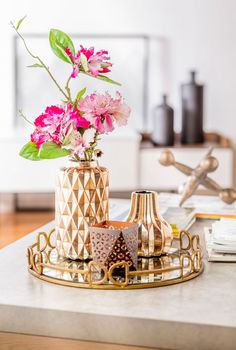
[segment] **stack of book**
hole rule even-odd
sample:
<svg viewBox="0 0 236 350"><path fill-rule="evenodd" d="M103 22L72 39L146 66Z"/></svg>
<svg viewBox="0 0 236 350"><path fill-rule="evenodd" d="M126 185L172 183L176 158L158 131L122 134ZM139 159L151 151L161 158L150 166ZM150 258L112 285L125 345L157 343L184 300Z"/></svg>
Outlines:
<svg viewBox="0 0 236 350"><path fill-rule="evenodd" d="M188 230L192 225L195 222L196 218L195 214L196 212L194 208L188 208L172 207L168 207L165 211L161 210L164 219L171 225L173 232L173 234L175 238L179 238L180 232L182 230Z"/></svg>
<svg viewBox="0 0 236 350"><path fill-rule="evenodd" d="M205 235L206 247L209 261L236 261L236 219L226 219L224 218L212 224L212 228L205 228Z"/></svg>
<svg viewBox="0 0 236 350"><path fill-rule="evenodd" d="M209 261L236 261L236 202L230 205L223 202L217 196L201 196L195 195L187 200L183 208L178 207L181 196L177 194L165 193L159 193L159 205L160 211L166 221L171 224L175 238L179 238L179 234L181 230L188 230L197 218L202 219L211 219L213 223L212 228L205 228L205 236L207 247ZM118 220L125 220L128 214L130 206L130 200L124 199L111 199L110 204L110 218Z"/></svg>
<svg viewBox="0 0 236 350"><path fill-rule="evenodd" d="M184 208L195 208L195 215L197 218L206 219L218 220L222 217L229 218L236 218L236 201L231 204L227 204L222 201L219 197L215 196L206 196L194 195L188 199L184 204ZM161 193L159 196L159 205L161 209L164 207L178 207L180 202L181 196L177 194L167 193Z"/></svg>

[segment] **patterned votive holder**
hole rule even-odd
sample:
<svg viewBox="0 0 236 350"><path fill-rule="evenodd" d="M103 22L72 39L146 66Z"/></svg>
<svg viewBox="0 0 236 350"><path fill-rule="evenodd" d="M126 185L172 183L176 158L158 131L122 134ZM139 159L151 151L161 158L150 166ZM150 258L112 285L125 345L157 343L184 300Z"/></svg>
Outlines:
<svg viewBox="0 0 236 350"><path fill-rule="evenodd" d="M138 225L134 223L127 222L113 221L104 221L89 227L90 237L92 249L92 256L94 261L101 264L105 266L109 269L113 265L124 261L128 263L130 270L137 270L138 240Z"/></svg>

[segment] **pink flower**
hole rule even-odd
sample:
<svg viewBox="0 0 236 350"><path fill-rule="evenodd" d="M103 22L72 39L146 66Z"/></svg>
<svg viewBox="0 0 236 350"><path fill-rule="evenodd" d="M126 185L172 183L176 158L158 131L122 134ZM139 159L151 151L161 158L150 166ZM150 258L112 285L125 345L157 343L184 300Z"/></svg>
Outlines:
<svg viewBox="0 0 236 350"><path fill-rule="evenodd" d="M79 131L73 130L71 131L69 135L69 139L67 144L62 146L62 147L71 151L71 155L77 159L79 158L83 158L85 150L90 147L90 142L94 139L96 130L93 128L88 128L83 132L83 136Z"/></svg>
<svg viewBox="0 0 236 350"><path fill-rule="evenodd" d="M90 124L91 123L82 116L81 115L79 111L69 104L67 104L66 111L67 116L68 114L69 121L74 121L74 126L76 129L80 127L81 128L85 128L85 129L89 128Z"/></svg>
<svg viewBox="0 0 236 350"><path fill-rule="evenodd" d="M79 112L79 111L69 104L62 107L55 106L51 106L46 108L45 112L35 119L34 125L37 127L31 136L31 140L36 143L37 148L40 148L43 143L51 141L56 143L62 145L68 133L71 128L75 130L79 128L86 129L90 127L90 122L83 117Z"/></svg>
<svg viewBox="0 0 236 350"><path fill-rule="evenodd" d="M110 68L113 64L109 62L110 58L108 55L108 51L104 50L101 50L95 53L94 52L94 47L90 47L88 50L81 45L79 50L76 55L73 55L68 47L65 50L66 53L70 58L73 63L73 71L71 75L74 78L79 74L80 70L84 70L81 61L81 54L82 54L86 57L88 69L88 73L93 74L91 75L96 76L99 74L103 74L109 72L110 72L109 66Z"/></svg>
<svg viewBox="0 0 236 350"><path fill-rule="evenodd" d="M52 141L52 139L49 133L45 131L46 132L40 131L37 128L31 135L31 141L35 143L37 148L39 149L43 143L47 142Z"/></svg>
<svg viewBox="0 0 236 350"><path fill-rule="evenodd" d="M106 93L105 95L99 94L94 93L86 97L78 103L78 109L82 112L84 117L91 122L91 123L101 134L111 132L114 128L114 122L119 126L127 124L127 121L130 114L130 109L127 105L123 103L120 93L116 92L116 98L112 98L110 94Z"/></svg>
<svg viewBox="0 0 236 350"><path fill-rule="evenodd" d="M79 143L76 147L72 149L72 155L75 156L77 157L75 158L82 158L84 154L85 148L85 146L82 141L81 143Z"/></svg>
<svg viewBox="0 0 236 350"><path fill-rule="evenodd" d="M82 136L80 132L75 130L72 130L69 135L69 139L67 144L62 146L62 147L71 151L71 155L74 156L79 157L83 157L83 154L86 148L86 143Z"/></svg>

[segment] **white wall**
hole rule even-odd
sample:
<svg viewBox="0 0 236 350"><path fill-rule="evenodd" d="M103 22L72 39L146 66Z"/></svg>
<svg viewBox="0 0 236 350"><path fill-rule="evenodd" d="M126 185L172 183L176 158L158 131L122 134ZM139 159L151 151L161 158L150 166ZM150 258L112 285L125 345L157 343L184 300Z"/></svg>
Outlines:
<svg viewBox="0 0 236 350"><path fill-rule="evenodd" d="M205 126L209 130L219 130L235 139L236 119L236 105L235 101L236 87L236 0L98 0L82 1L78 0L58 1L53 0L36 2L31 0L8 0L1 9L0 18L1 42L0 69L1 82L0 87L1 104L2 108L1 117L5 119L4 125L5 129L11 122L9 117L13 114L12 89L13 73L11 64L12 60L12 44L11 39L13 32L8 24L11 19L17 19L26 13L28 17L23 27L25 32L47 32L50 27L58 27L68 32L79 32L146 33L160 36L166 39L168 43L167 62L169 74L166 90L170 93L172 102L176 109L177 118L176 125L179 129L179 84L186 80L188 69L195 68L200 72L199 79L206 84ZM132 56L131 61L136 59Z"/></svg>
<svg viewBox="0 0 236 350"><path fill-rule="evenodd" d="M132 33L144 33L162 36L167 42L166 63L168 67L166 89L170 94L171 100L176 110L176 128L179 129L180 123L179 106L180 108L179 87L180 83L186 80L188 71L194 67L200 72L199 80L206 83L205 129L219 131L235 139L236 119L236 67L236 0L98 0L92 0L88 1L74 0L63 1L55 0L37 2L30 0L9 0L1 6L0 19L1 40L0 71L1 82L0 86L1 108L1 132L11 125L11 118L14 111L12 99L13 95L12 44L11 40L13 32L8 24L11 19L18 19L27 13L28 17L22 28L26 32L46 32L52 27L58 27L67 32ZM135 60L134 56L129 60Z"/></svg>

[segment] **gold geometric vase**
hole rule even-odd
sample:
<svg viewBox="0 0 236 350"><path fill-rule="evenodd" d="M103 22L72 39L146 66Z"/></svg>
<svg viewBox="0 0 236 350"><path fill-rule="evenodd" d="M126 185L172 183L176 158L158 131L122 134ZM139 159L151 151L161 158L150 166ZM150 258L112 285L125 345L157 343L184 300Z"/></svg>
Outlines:
<svg viewBox="0 0 236 350"><path fill-rule="evenodd" d="M58 170L56 180L55 203L55 221L56 245L59 255L74 260L85 260L91 258L91 247L89 231L88 230L89 226L109 219L109 175L107 169L99 166L97 162L93 161L70 161L67 167L64 167Z"/></svg>
<svg viewBox="0 0 236 350"><path fill-rule="evenodd" d="M171 246L173 238L172 228L164 219L161 215L159 211L158 204L158 197L156 191L137 191L132 193L131 200L131 205L129 213L126 221L133 222L138 224L138 255L145 257L159 256L168 252Z"/></svg>

